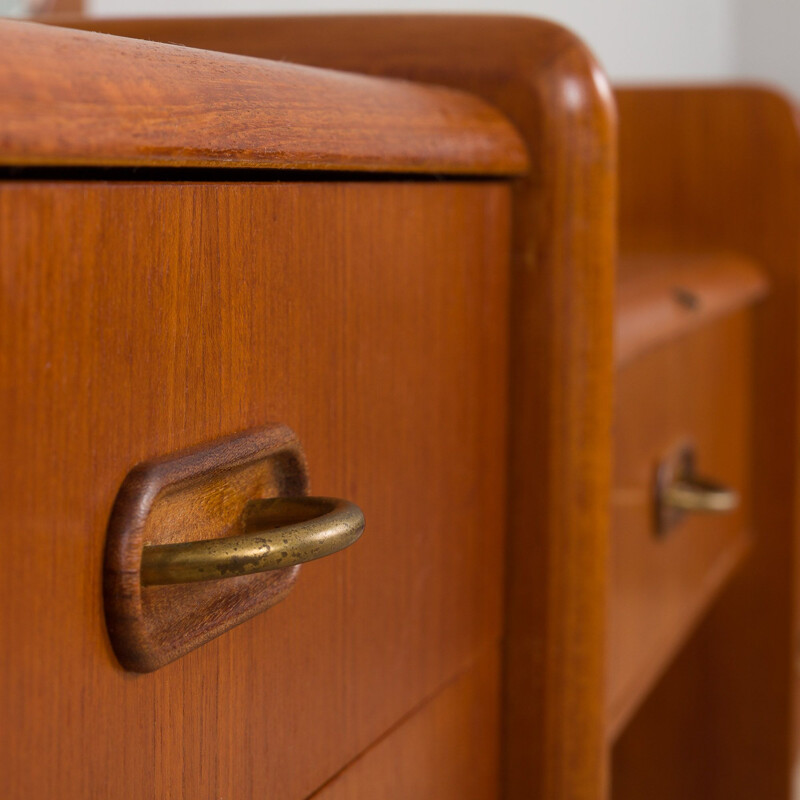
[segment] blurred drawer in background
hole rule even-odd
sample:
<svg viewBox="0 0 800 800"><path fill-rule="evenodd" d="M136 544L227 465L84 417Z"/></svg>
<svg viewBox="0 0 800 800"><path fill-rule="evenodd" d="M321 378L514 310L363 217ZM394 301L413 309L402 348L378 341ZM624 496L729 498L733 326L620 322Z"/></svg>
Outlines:
<svg viewBox="0 0 800 800"><path fill-rule="evenodd" d="M765 293L767 283L750 261L730 254L677 255L667 256L643 255L624 258L620 266L617 301L616 379L610 585L608 726L612 738L638 706L747 549L750 526L749 518L752 319L747 307ZM682 512L672 505L696 501L713 505L718 512ZM719 487L700 486L699 477L712 477ZM676 488L697 496L673 497Z"/></svg>

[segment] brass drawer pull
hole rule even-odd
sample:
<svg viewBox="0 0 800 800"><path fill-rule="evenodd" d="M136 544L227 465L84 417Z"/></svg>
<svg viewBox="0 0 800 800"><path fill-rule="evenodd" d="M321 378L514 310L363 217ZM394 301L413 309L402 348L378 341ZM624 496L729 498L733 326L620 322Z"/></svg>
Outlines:
<svg viewBox="0 0 800 800"><path fill-rule="evenodd" d="M201 646L226 631L283 601L293 589L303 562L329 555L357 541L365 527L361 509L346 500L307 496L308 480L305 456L294 432L284 424L273 423L135 465L121 484L109 520L104 563L104 601L109 638L122 667L139 672L151 672Z"/></svg>
<svg viewBox="0 0 800 800"><path fill-rule="evenodd" d="M179 584L241 576L285 568L327 556L354 543L363 532L365 523L363 513L354 503L342 499L301 496L251 500L245 508L242 521L246 534L225 538L146 546L142 549L141 580L142 585Z"/></svg>
<svg viewBox="0 0 800 800"><path fill-rule="evenodd" d="M738 494L728 487L694 476L682 480L678 480L666 488L664 502L672 508L689 512L726 513L736 509L739 502Z"/></svg>
<svg viewBox="0 0 800 800"><path fill-rule="evenodd" d="M697 475L695 469L696 456L693 446L688 443L684 443L660 463L656 472L655 491L655 521L656 533L660 536L665 535L681 521L686 513L709 513L720 514L733 512L739 506L739 495L735 490Z"/></svg>

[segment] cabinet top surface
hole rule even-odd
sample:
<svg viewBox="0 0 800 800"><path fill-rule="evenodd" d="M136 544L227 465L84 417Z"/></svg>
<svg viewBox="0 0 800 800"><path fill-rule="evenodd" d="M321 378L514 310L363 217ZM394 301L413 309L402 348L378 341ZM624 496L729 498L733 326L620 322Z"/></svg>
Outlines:
<svg viewBox="0 0 800 800"><path fill-rule="evenodd" d="M464 92L405 81L378 78L24 22L0 20L0 166L60 166L225 167L458 175L514 175L526 171L526 149L511 123L489 104Z"/></svg>

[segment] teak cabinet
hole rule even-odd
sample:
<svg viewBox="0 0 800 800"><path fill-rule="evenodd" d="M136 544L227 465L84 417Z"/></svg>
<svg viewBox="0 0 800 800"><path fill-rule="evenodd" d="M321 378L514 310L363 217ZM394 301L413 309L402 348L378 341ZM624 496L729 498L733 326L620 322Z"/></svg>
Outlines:
<svg viewBox="0 0 800 800"><path fill-rule="evenodd" d="M799 142L790 104L759 89L611 90L595 60L572 34L546 22L513 18L429 17L0 22L0 383L2 521L1 796L11 798L544 798L788 798L794 751L795 532ZM367 531L352 547L300 567L177 585L153 583L141 566L146 548L252 532L252 505L307 492L351 501L363 510ZM725 515L680 514L662 498L695 470L731 486L712 490Z"/></svg>
<svg viewBox="0 0 800 800"><path fill-rule="evenodd" d="M731 480L740 469L741 508L737 531L731 529L717 559L716 580L708 580L705 595L653 678L652 689L626 727L617 733L612 762L617 797L785 798L791 796L797 744L798 543L798 305L800 285L800 239L796 220L800 206L800 143L795 105L777 93L758 87L700 87L681 89L618 89L620 148L620 250L633 260L645 253L676 262L694 258L693 289L703 297L708 319L685 339L706 349L715 335L724 346L706 365L705 384L713 379L731 388L742 382L735 396L732 388L709 411L703 428L729 427L737 413L745 423L710 447L727 446L732 437L743 436L743 444L727 455L709 453L709 469Z"/></svg>

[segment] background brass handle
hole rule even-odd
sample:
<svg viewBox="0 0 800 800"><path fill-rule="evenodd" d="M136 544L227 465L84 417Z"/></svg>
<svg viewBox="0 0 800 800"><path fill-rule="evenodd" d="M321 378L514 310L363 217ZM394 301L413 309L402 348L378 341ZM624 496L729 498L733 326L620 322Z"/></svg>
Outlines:
<svg viewBox="0 0 800 800"><path fill-rule="evenodd" d="M658 465L655 483L655 526L657 535L663 536L680 523L686 513L730 513L739 506L739 496L735 490L697 475L695 468L696 456L693 446L689 443L684 442Z"/></svg>
<svg viewBox="0 0 800 800"><path fill-rule="evenodd" d="M335 498L305 497L281 497L251 501L245 509L242 521L246 534L218 539L145 546L142 551L141 580L142 585L179 584L240 576L284 568L327 556L350 545L360 537L366 525L363 514L356 504Z"/></svg>
<svg viewBox="0 0 800 800"><path fill-rule="evenodd" d="M665 489L664 502L673 508L683 511L695 512L726 513L736 509L739 502L738 494L733 490L725 486L694 476L676 481Z"/></svg>

